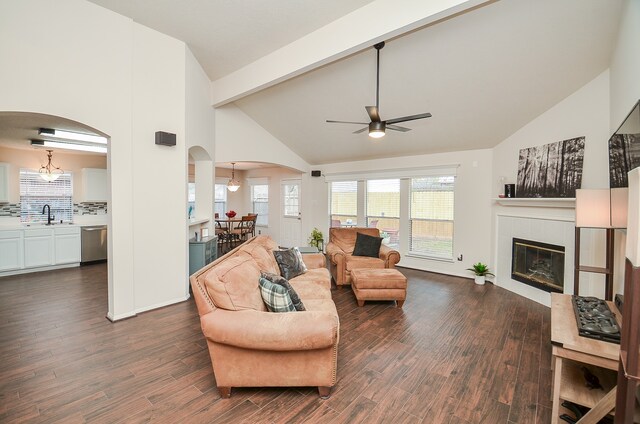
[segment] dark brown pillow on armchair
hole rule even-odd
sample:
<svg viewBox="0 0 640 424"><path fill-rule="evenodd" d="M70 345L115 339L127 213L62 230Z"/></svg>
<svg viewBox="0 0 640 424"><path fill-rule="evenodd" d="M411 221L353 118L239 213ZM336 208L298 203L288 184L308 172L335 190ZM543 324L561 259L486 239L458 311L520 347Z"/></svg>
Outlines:
<svg viewBox="0 0 640 424"><path fill-rule="evenodd" d="M361 233L357 233L355 246L353 252L353 256L362 256L373 257L378 258L381 245L383 239L379 237L372 236Z"/></svg>

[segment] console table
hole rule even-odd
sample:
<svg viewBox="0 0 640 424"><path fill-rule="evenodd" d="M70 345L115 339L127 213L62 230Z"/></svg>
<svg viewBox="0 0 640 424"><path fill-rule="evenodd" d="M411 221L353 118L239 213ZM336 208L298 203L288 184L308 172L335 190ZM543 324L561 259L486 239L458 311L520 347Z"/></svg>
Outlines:
<svg viewBox="0 0 640 424"><path fill-rule="evenodd" d="M592 408L616 387L619 351L620 345L579 336L575 316L570 295L551 293L551 328L553 383L553 394L552 423L565 423L559 419L561 401L566 400L581 405ZM585 384L582 371L583 366L587 368L598 377L603 389L589 389ZM621 314L612 302L608 302L609 307L615 315L619 326L621 321Z"/></svg>

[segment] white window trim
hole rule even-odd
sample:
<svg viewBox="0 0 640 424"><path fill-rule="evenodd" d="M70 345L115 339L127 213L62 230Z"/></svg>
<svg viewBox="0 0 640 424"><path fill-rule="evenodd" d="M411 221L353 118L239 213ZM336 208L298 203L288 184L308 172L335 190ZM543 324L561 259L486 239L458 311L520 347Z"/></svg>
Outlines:
<svg viewBox="0 0 640 424"><path fill-rule="evenodd" d="M415 168L407 168L384 170L362 171L354 172L332 173L325 174L325 182L343 181L364 180L386 179L399 178L411 178L427 176L452 175L456 177L457 169L460 164L452 164L450 165L435 166Z"/></svg>

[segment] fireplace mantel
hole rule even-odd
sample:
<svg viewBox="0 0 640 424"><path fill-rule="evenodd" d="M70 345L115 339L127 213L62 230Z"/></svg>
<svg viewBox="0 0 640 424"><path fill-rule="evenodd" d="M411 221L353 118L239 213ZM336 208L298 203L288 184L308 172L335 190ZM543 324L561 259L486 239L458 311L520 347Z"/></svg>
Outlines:
<svg viewBox="0 0 640 424"><path fill-rule="evenodd" d="M494 201L501 206L518 207L539 207L552 208L575 209L575 198L495 198Z"/></svg>

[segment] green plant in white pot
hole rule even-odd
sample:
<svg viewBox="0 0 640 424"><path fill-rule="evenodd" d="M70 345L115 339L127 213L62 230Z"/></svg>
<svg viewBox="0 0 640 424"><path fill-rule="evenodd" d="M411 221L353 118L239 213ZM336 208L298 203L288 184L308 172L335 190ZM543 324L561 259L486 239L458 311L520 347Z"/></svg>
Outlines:
<svg viewBox="0 0 640 424"><path fill-rule="evenodd" d="M475 273L475 283L479 285L485 285L485 279L487 275L494 276L494 274L489 271L489 267L481 262L478 262L471 267L466 269Z"/></svg>

